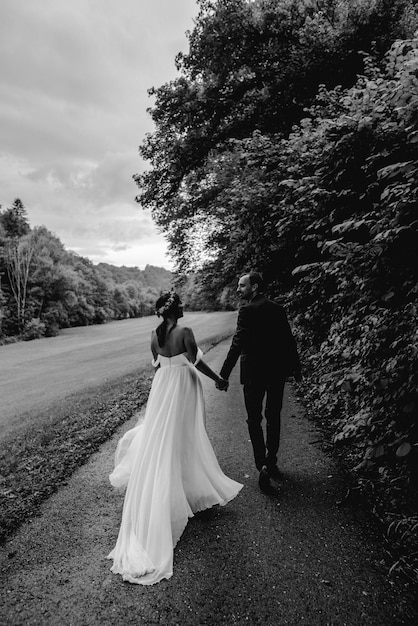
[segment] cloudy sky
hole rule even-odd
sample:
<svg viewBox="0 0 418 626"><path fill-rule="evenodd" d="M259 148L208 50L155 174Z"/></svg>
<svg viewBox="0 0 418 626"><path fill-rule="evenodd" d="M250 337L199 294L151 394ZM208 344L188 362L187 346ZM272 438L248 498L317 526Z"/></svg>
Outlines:
<svg viewBox="0 0 418 626"><path fill-rule="evenodd" d="M147 168L138 155L138 148L145 134L154 128L146 110L153 102L146 92L150 86L159 86L176 77L174 59L178 51L187 51L186 30L191 30L198 11L196 0L0 0L0 203L4 210L19 196L26 207L31 226L44 225L61 239L65 246L94 262L143 267L148 263L171 268L164 238L156 230L149 215L134 200L138 190L131 176Z"/></svg>

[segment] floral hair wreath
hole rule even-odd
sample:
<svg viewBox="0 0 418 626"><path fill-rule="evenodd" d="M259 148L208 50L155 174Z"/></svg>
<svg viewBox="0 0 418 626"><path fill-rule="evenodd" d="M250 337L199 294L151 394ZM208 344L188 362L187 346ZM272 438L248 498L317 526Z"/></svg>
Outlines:
<svg viewBox="0 0 418 626"><path fill-rule="evenodd" d="M170 310L170 309L176 302L176 293L172 292L170 296L163 306L159 307L161 308L156 309L156 313L158 317L162 316L165 313Z"/></svg>

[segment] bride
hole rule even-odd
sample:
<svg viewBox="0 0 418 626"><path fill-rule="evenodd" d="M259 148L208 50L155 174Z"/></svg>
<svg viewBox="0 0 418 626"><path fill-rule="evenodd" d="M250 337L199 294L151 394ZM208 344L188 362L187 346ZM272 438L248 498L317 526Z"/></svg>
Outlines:
<svg viewBox="0 0 418 626"><path fill-rule="evenodd" d="M152 332L151 345L156 370L146 408L144 420L125 434L118 444L115 457L115 468L109 478L114 487L127 487L119 533L115 547L107 557L113 560L112 572L122 575L123 579L132 583L150 585L173 575L173 550L187 524L188 519L195 513L216 505L224 505L238 494L243 486L223 474L205 430L205 411L202 387L197 370L214 380L222 390L228 386L202 359L202 352L197 347L192 330L176 323L184 315L180 299L176 293L170 292L160 297L156 304L156 312L164 321Z"/></svg>

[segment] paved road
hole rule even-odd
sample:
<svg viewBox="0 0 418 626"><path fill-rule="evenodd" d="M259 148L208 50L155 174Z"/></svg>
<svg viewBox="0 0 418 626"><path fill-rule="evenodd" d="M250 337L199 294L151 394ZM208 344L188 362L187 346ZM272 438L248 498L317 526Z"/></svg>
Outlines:
<svg viewBox="0 0 418 626"><path fill-rule="evenodd" d="M334 464L314 443L319 437L289 391L285 400L283 438L280 460L283 477L278 497L264 496L258 488L245 421L241 390L236 367L227 394L218 392L210 381L204 379L208 432L221 466L228 475L244 484L244 488L232 503L191 519L175 550L174 575L170 580L146 588L126 583L109 571L110 563L105 557L115 542L120 521L123 496L111 489L108 480L117 439L133 422L127 424L42 507L42 515L24 525L0 550L0 624L7 626L71 626L230 625L389 626L417 623L400 618L400 601L378 565L383 549L370 538L367 517L337 504L344 492L344 484ZM209 352L205 359L217 371L229 345L225 342Z"/></svg>
<svg viewBox="0 0 418 626"><path fill-rule="evenodd" d="M144 366L150 362L150 333L157 324L157 317L149 317L120 321L101 325L66 329L57 337L13 344L0 347L0 425L1 437L8 435L20 421L23 414L29 411L36 414L58 401L75 392L101 385L107 381L124 375ZM233 329L236 319L236 312L215 313L186 313L180 323L192 326L198 342Z"/></svg>

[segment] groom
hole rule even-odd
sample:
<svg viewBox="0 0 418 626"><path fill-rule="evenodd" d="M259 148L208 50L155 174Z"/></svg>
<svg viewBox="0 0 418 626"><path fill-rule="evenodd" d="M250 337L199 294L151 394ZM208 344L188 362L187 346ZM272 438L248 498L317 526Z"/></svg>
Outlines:
<svg viewBox="0 0 418 626"><path fill-rule="evenodd" d="M297 381L301 381L301 368L295 341L284 310L280 305L268 299L262 294L263 286L262 276L256 272L250 272L239 279L237 292L245 302L238 312L237 328L228 353L220 372L221 377L226 381L240 356L240 381L243 387L249 433L252 444L256 466L259 471L259 485L262 491L270 492L270 478L279 478L280 474L277 464L277 455L280 439L280 419L285 381L288 376L293 375ZM266 440L265 440L261 423L263 418L262 407L265 398Z"/></svg>

